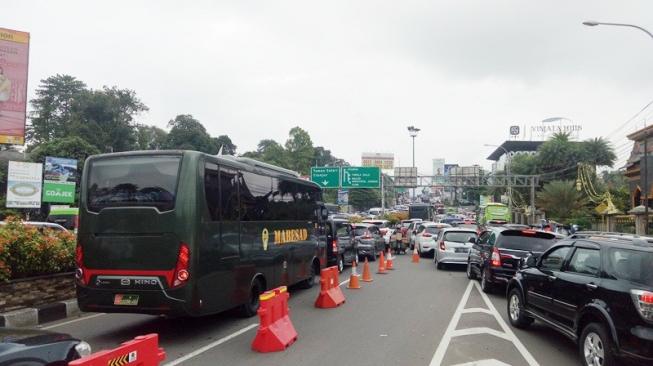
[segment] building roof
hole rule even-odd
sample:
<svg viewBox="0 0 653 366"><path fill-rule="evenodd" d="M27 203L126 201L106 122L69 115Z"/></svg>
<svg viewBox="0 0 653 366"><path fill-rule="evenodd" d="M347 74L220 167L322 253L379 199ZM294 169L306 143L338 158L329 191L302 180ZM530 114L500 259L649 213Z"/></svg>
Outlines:
<svg viewBox="0 0 653 366"><path fill-rule="evenodd" d="M651 125L644 128L634 132L631 134L627 135L627 138L633 141L642 141L645 133L649 136L649 139L653 133L653 125Z"/></svg>
<svg viewBox="0 0 653 366"><path fill-rule="evenodd" d="M489 160L498 161L502 155L506 154L505 153L504 149L510 152L536 151L540 145L544 143L544 141L525 141L510 140L506 141L486 158Z"/></svg>

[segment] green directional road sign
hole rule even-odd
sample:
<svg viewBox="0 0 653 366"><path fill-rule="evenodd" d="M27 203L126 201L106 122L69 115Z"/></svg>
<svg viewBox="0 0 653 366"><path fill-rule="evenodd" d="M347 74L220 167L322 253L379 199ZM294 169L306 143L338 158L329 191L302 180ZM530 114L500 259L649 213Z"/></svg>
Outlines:
<svg viewBox="0 0 653 366"><path fill-rule="evenodd" d="M340 167L311 167L311 180L319 185L323 188L339 188L340 178Z"/></svg>
<svg viewBox="0 0 653 366"><path fill-rule="evenodd" d="M380 169L377 167L342 167L342 173L341 188L380 188Z"/></svg>

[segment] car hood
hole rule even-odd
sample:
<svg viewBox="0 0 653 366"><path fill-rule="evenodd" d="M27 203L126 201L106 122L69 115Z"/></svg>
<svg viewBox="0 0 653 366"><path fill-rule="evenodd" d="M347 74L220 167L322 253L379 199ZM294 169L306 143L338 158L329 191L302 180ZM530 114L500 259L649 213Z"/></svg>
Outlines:
<svg viewBox="0 0 653 366"><path fill-rule="evenodd" d="M27 346L45 344L65 341L78 340L67 334L45 331L41 330L27 329L7 328L0 327L0 346L11 344L18 344Z"/></svg>

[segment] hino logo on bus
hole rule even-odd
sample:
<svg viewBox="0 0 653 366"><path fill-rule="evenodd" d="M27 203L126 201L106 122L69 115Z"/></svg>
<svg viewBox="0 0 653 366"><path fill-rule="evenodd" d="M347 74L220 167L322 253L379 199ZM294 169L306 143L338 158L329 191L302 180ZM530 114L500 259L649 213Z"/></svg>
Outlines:
<svg viewBox="0 0 653 366"><path fill-rule="evenodd" d="M127 278L124 278L120 280L121 285L124 286L129 286L131 284L131 280Z"/></svg>
<svg viewBox="0 0 653 366"><path fill-rule="evenodd" d="M134 279L133 281L135 285L147 285L154 286L158 285L158 281L155 279Z"/></svg>

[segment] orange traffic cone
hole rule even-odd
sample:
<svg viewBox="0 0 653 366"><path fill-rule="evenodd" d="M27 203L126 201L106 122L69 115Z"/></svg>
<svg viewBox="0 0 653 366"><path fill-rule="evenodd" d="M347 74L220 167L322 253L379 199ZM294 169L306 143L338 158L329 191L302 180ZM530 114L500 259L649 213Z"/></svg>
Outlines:
<svg viewBox="0 0 653 366"><path fill-rule="evenodd" d="M386 269L386 263L384 255L384 251L382 251L380 256L379 259L378 271L376 272L379 274L387 274Z"/></svg>
<svg viewBox="0 0 653 366"><path fill-rule="evenodd" d="M367 282L371 282L373 281L370 270L369 263L367 258L365 258L364 266L363 270L362 281Z"/></svg>
<svg viewBox="0 0 653 366"><path fill-rule="evenodd" d="M388 251L388 256L386 262L386 269L389 270L394 270L393 264L393 260L391 250Z"/></svg>
<svg viewBox="0 0 653 366"><path fill-rule="evenodd" d="M349 282L347 288L350 289L360 289L361 287L360 285L358 276L357 271L356 261L352 261L352 268Z"/></svg>
<svg viewBox="0 0 653 366"><path fill-rule="evenodd" d="M417 247L415 247L413 253L411 262L414 263L418 263L419 261L419 255L417 249Z"/></svg>

